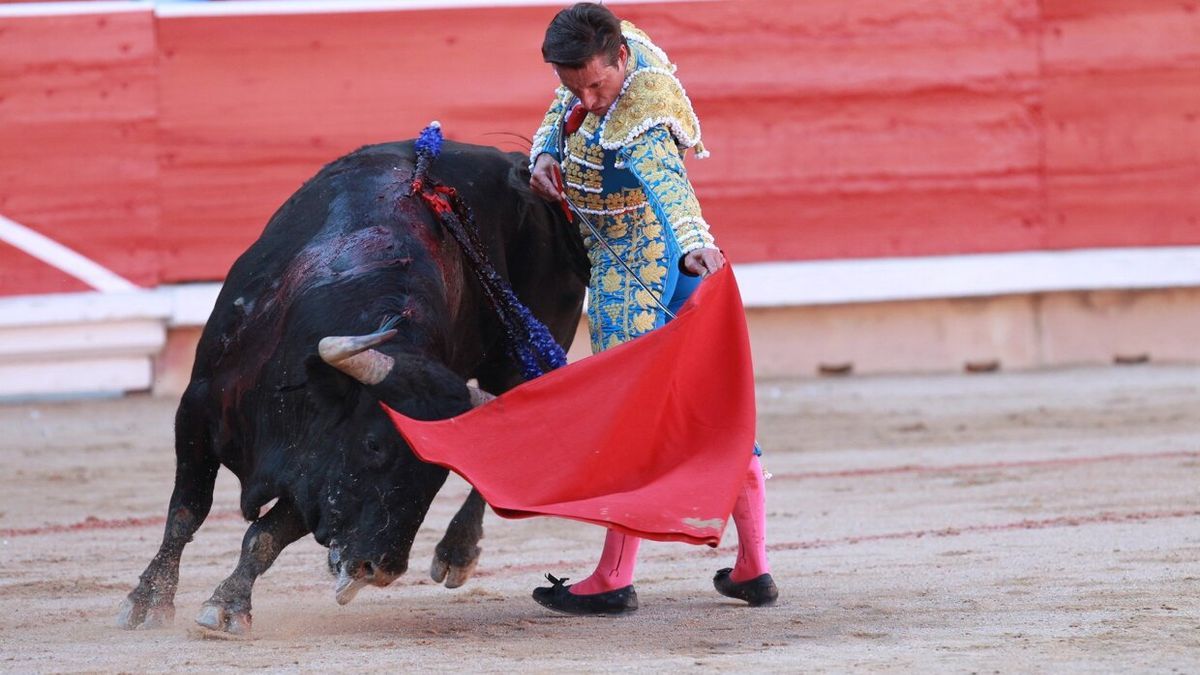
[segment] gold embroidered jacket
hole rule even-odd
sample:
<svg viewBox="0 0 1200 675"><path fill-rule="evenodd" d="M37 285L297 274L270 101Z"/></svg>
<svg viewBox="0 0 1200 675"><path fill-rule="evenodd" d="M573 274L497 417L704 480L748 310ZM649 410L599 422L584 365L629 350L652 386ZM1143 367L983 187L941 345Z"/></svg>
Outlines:
<svg viewBox="0 0 1200 675"><path fill-rule="evenodd" d="M602 118L589 113L578 130L563 141L562 119L576 99L565 87L560 87L534 139L530 162L548 152L562 164L567 194L644 284L666 304L680 256L695 249L715 246L683 164L683 155L689 148L704 158L699 122L667 56L631 23L621 24L631 52L626 78L618 98ZM665 317L657 305L613 255L586 230L582 231L592 265L592 276L589 292L589 314L593 352L631 339L663 324Z"/></svg>

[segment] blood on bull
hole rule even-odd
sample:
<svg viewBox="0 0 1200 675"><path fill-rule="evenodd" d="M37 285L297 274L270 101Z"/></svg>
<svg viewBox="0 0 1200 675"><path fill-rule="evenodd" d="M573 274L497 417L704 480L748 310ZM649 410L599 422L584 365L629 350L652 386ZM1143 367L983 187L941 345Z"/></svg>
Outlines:
<svg viewBox="0 0 1200 675"><path fill-rule="evenodd" d="M241 512L250 522L235 569L202 607L197 621L206 628L240 634L250 631L252 585L286 546L309 533L328 548L338 602L348 602L363 585L385 586L406 571L413 538L448 472L417 460L378 405L382 396L390 406L416 419L445 419L470 409L473 397L465 382L474 377L485 390L502 393L524 379L520 365L506 347L506 326L485 297L487 285L471 271L471 256L480 257L517 293L558 344L566 347L578 324L589 269L580 240L557 210L531 194L525 157L482 147L447 142L437 161L422 167L430 184L440 186L475 217L474 250L470 257L414 185L418 161L412 141L368 146L326 165L273 215L259 239L233 264L198 344L194 369L177 411L175 429L176 473L162 545L121 607L117 622L123 628L150 628L171 623L182 551L209 513L218 467L226 467L241 480ZM431 574L451 587L466 582L478 560L484 502L473 490L436 547ZM369 386L327 362L354 373L364 360L379 357L390 363ZM325 343L325 360L317 353L321 339L341 335L365 335L357 341Z"/></svg>

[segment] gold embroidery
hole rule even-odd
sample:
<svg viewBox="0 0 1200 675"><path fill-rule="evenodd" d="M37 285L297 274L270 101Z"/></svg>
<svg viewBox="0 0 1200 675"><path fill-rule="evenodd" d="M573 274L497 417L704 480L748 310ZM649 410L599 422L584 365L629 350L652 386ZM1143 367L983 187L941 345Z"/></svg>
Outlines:
<svg viewBox="0 0 1200 675"><path fill-rule="evenodd" d="M665 256L665 244L657 241L651 241L641 250L641 254L644 259L650 262L658 261Z"/></svg>
<svg viewBox="0 0 1200 675"><path fill-rule="evenodd" d="M620 288L622 280L615 268L610 267L602 280L602 287L605 292L613 292Z"/></svg>
<svg viewBox="0 0 1200 675"><path fill-rule="evenodd" d="M583 158L588 162L594 165L604 166L604 149L598 145L589 145L584 152Z"/></svg>
<svg viewBox="0 0 1200 675"><path fill-rule="evenodd" d="M656 129L641 137L628 148L629 167L653 193L664 217L671 226L677 242L684 252L705 246L712 246L714 241L702 216L699 203L689 182L678 149L666 132ZM656 236L647 231L647 236Z"/></svg>
<svg viewBox="0 0 1200 675"><path fill-rule="evenodd" d="M600 123L601 119L595 115L589 112L580 126L580 130L585 134L593 137Z"/></svg>
<svg viewBox="0 0 1200 675"><path fill-rule="evenodd" d="M572 201L574 203L581 208L589 210L601 210L605 208L603 197L599 194L582 192L569 187L567 189L568 195Z"/></svg>
<svg viewBox="0 0 1200 675"><path fill-rule="evenodd" d="M655 126L663 125L668 128L681 148L694 148L702 157L707 155L701 142L701 131L699 122L683 87L673 74L675 67L666 60L666 54L649 40L647 35L628 22L623 22L623 32L630 41L630 47L643 65L629 73L621 96L602 121L600 145L613 150L626 146L635 138Z"/></svg>
<svg viewBox="0 0 1200 675"><path fill-rule="evenodd" d="M573 96L565 86L558 86L555 91L555 97L534 137L531 147L530 156L531 164L541 152L556 151L556 148L551 147L550 139L559 129L567 101Z"/></svg>
<svg viewBox="0 0 1200 675"><path fill-rule="evenodd" d="M651 312L643 311L638 313L634 316L633 325L636 330L641 333L648 332L654 328L655 320L655 315Z"/></svg>
<svg viewBox="0 0 1200 675"><path fill-rule="evenodd" d="M665 320L658 306L681 239L694 240L698 232L706 234L696 201L682 167L680 147L697 145L700 129L684 91L671 74L673 67L636 27L624 26L642 71L630 77L619 102L604 119L588 114L579 132L566 140L565 176L575 187L567 186L567 193L612 248L605 247L581 224L592 268L588 314L593 351L599 352L650 331Z"/></svg>
<svg viewBox="0 0 1200 675"><path fill-rule="evenodd" d="M667 271L665 266L657 265L648 265L639 270L639 275L643 282L647 284L658 284L663 281Z"/></svg>

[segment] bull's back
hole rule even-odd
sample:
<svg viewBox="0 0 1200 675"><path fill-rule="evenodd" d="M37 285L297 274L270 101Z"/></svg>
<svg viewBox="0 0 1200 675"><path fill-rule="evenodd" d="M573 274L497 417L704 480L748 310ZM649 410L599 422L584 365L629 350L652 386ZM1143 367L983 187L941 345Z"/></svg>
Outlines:
<svg viewBox="0 0 1200 675"><path fill-rule="evenodd" d="M293 370L324 334L370 331L389 310L433 319L445 297L439 283L445 261L444 237L425 207L412 197L410 184L415 156L411 140L367 146L333 161L302 186L275 212L257 240L233 263L198 346L194 378L214 378L225 369L245 378L252 369L258 377L271 376L270 365L292 347L296 353L288 364ZM468 205L486 218L512 209L512 174L520 159L492 148L447 142L430 172L435 180L455 187ZM480 227L487 244L496 247L501 225ZM428 342L432 328L425 327L412 337ZM380 306L379 298L393 298L393 306Z"/></svg>

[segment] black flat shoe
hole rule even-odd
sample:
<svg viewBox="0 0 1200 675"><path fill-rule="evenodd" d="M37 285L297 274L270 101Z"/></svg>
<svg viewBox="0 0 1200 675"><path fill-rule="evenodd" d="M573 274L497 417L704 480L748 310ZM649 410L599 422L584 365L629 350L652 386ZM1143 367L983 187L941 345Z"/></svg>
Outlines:
<svg viewBox="0 0 1200 675"><path fill-rule="evenodd" d="M636 591L632 585L603 593L583 595L572 594L564 583L567 579L559 579L548 573L546 577L553 585L549 587L540 587L533 590L532 597L539 604L552 610L573 615L617 615L630 613L638 609L638 601Z"/></svg>
<svg viewBox="0 0 1200 675"><path fill-rule="evenodd" d="M713 579L714 588L721 594L733 598L745 601L752 607L767 606L774 604L778 597L778 590L771 575L767 573L743 582L735 582L730 577L733 568L723 568L717 572Z"/></svg>

